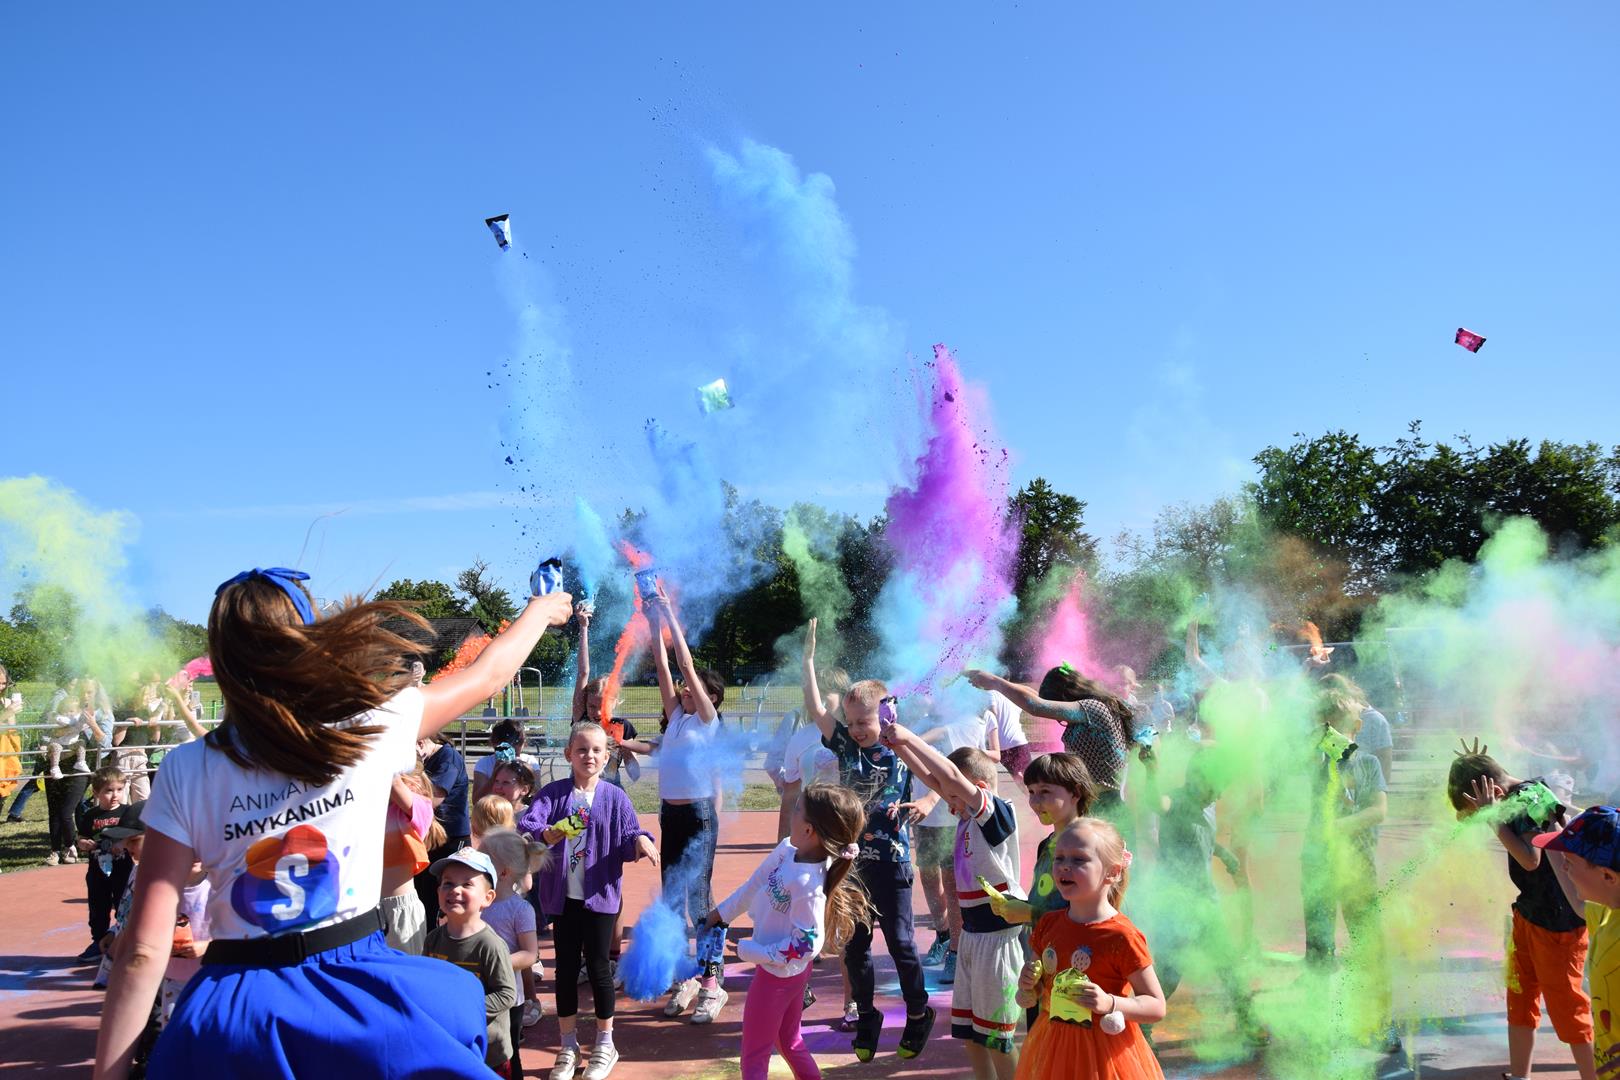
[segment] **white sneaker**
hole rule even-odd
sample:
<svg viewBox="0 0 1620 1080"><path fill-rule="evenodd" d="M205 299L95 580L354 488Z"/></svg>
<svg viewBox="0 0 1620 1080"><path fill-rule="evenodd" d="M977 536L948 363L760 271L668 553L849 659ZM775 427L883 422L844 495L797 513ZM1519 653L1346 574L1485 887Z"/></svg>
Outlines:
<svg viewBox="0 0 1620 1080"><path fill-rule="evenodd" d="M528 1028L536 1025L543 1019L544 1013L542 1002L531 999L525 1004L521 1020L521 1028Z"/></svg>
<svg viewBox="0 0 1620 1080"><path fill-rule="evenodd" d="M92 771L87 765L83 757L76 759L74 770L75 774L89 775Z"/></svg>
<svg viewBox="0 0 1620 1080"><path fill-rule="evenodd" d="M577 1046L564 1046L559 1050L553 1067L549 1075L550 1080L573 1080L577 1070L579 1059L579 1052Z"/></svg>
<svg viewBox="0 0 1620 1080"><path fill-rule="evenodd" d="M46 774L46 778L53 780L59 780L63 779L63 775L58 765L52 765Z"/></svg>
<svg viewBox="0 0 1620 1080"><path fill-rule="evenodd" d="M714 1021L729 999L728 993L724 989L717 988L712 990L703 990L698 994L697 1005L691 1021L695 1024L710 1024Z"/></svg>
<svg viewBox="0 0 1620 1080"><path fill-rule="evenodd" d="M699 985L697 979L689 979L676 986L664 1007L664 1015L668 1017L678 1017L691 1005L698 995Z"/></svg>
<svg viewBox="0 0 1620 1080"><path fill-rule="evenodd" d="M62 863L67 864L76 864L80 861L76 853L71 847L63 851L61 858Z"/></svg>
<svg viewBox="0 0 1620 1080"><path fill-rule="evenodd" d="M603 1044L599 1043L593 1048L583 1080L605 1080L620 1059L620 1055L613 1043Z"/></svg>
<svg viewBox="0 0 1620 1080"><path fill-rule="evenodd" d="M55 851L49 851L44 860L44 865L49 866L57 866L61 861L61 857L59 852Z"/></svg>

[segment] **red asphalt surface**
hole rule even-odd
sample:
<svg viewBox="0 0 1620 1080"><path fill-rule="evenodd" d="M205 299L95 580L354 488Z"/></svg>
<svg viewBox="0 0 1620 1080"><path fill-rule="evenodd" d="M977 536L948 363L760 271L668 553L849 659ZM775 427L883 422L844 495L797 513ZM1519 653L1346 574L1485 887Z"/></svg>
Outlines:
<svg viewBox="0 0 1620 1080"><path fill-rule="evenodd" d="M0 877L0 1075L87 1075L103 994L88 987L95 968L74 961L88 940L82 866L25 870ZM1506 1031L1500 994L1500 928L1471 933L1464 927L1422 927L1423 934L1451 935L1439 970L1399 972L1395 1009L1448 1017L1407 1035L1406 1055L1379 1059L1368 1053L1352 1059L1356 1073L1369 1077L1432 1076L1455 1080L1497 1080L1506 1067ZM619 1000L615 1040L623 1056L614 1076L651 1079L737 1076L741 1017L750 968L734 963L728 970L729 1003L716 1023L705 1028L663 1017L660 1005ZM831 1027L840 1015L842 994L838 965L823 959L811 982L819 1000L806 1014L803 1036L824 1069L846 1077L959 1077L969 1075L963 1049L948 1034L949 987L935 988L936 969L929 969L933 1003L942 1017L924 1054L908 1062L894 1056L903 1006L879 936L879 1002L889 1018L878 1058L866 1065L854 1061L847 1035ZM1277 983L1289 978L1287 958L1302 951L1297 882L1289 873L1297 864L1297 836L1278 835L1256 844L1256 927ZM713 884L717 900L743 881L774 844L776 815L767 811L723 814ZM1195 984L1171 1000L1170 1016L1154 1032L1165 1075L1234 1078L1272 1075L1261 1059L1222 1065L1199 1063L1189 1050L1186 1032L1201 997ZM548 994L546 1019L526 1032L521 1054L528 1075L547 1075L560 1037ZM638 863L627 872L625 925L630 927L658 884L656 870ZM1029 878L1036 843L1045 834L1012 782L1004 779L1002 793L1019 808L1025 878ZM1536 1057L1536 1076L1575 1077L1576 1071L1544 1022ZM1506 876L1493 855L1483 886L1500 915L1507 912ZM580 1033L585 1047L595 1038L588 989L582 989ZM1394 867L1401 841L1398 826L1387 829L1381 863ZM920 926L929 924L923 897L913 891ZM1402 933L1398 904L1388 918L1392 935ZM550 971L550 940L541 938L542 958ZM920 947L932 942L932 931L919 929ZM772 1075L789 1075L777 1058ZM643 820L656 834L656 819Z"/></svg>

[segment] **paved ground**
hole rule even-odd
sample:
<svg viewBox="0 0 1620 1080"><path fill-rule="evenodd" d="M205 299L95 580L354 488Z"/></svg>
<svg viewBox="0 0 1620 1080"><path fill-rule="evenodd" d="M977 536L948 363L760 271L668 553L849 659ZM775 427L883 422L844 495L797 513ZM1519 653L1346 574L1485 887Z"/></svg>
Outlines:
<svg viewBox="0 0 1620 1080"><path fill-rule="evenodd" d="M1506 878L1494 853L1483 867L1466 850L1430 852L1438 862L1420 877L1423 896L1397 894L1391 901L1388 930L1393 944L1414 959L1397 978L1396 1005L1398 1015L1436 1017L1406 1032L1407 1054L1382 1059L1356 1051L1334 1062L1345 1075L1495 1080L1505 1065L1505 1029L1499 1001L1501 922L1507 904ZM33 869L0 877L0 1069L6 1076L83 1075L92 1055L101 993L87 988L92 971L70 959L86 944L82 867ZM621 1001L617 1040L625 1059L617 1075L636 1078L734 1077L746 970L736 966L730 976L731 1002L718 1023L706 1029L663 1018L657 1006ZM866 1066L853 1062L847 1036L831 1029L842 1000L837 968L824 962L812 981L820 1001L807 1013L806 1038L824 1068L842 1076L951 1077L966 1075L963 1052L939 1031L924 1056L906 1063L892 1055L899 1025L888 1028L880 1057ZM1257 850L1257 936L1267 958L1260 979L1263 994L1285 995L1298 972L1299 930L1297 887L1290 869L1296 865L1297 835L1262 836ZM1155 1033L1166 1075L1229 1078L1303 1074L1277 1051L1271 1059L1201 1064L1190 1048L1190 1034L1198 1025L1199 1004L1217 1000L1194 985L1173 998L1171 1016ZM715 873L715 890L722 895L745 877L774 841L775 814L752 812L724 816ZM554 1019L528 1031L522 1058L531 1075L549 1070L558 1036ZM1382 859L1392 869L1419 853L1415 829L1386 829ZM1544 1030L1537 1076L1574 1077L1561 1049ZM638 865L626 885L630 921L650 897L654 873ZM1003 790L1024 812L1026 877L1040 832L1009 783ZM1413 918L1420 899L1424 910L1457 910L1456 920L1440 926ZM935 996L935 1006L948 1007L948 988ZM887 999L891 1017L902 1011L896 997ZM1322 1005L1308 1000L1297 1003L1307 1012ZM549 941L541 943L549 967Z"/></svg>

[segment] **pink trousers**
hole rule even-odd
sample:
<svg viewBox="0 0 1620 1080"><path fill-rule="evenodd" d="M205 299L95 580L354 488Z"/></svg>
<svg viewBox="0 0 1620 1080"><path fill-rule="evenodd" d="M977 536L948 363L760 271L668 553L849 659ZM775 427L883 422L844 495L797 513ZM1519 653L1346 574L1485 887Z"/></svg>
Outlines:
<svg viewBox="0 0 1620 1080"><path fill-rule="evenodd" d="M800 1027L803 1010L803 993L811 973L809 965L798 975L784 979L756 966L752 983L747 992L744 1009L742 1031L741 1072L742 1080L763 1080L767 1077L773 1048L783 1056L796 1080L820 1080L821 1073L815 1059L803 1043Z"/></svg>

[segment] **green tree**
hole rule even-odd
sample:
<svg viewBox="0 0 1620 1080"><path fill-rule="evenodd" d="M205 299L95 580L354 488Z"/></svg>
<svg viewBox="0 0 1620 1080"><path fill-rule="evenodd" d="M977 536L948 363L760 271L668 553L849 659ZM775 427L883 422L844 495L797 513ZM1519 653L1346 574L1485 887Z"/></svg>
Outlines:
<svg viewBox="0 0 1620 1080"><path fill-rule="evenodd" d="M1056 571L1066 578L1073 569L1096 566L1098 542L1084 528L1085 502L1073 496L1058 492L1043 478L1037 477L1009 499L1009 513L1019 528L1019 542L1014 569L1014 592L1021 600L1030 595L1031 588L1048 579Z"/></svg>
<svg viewBox="0 0 1620 1080"><path fill-rule="evenodd" d="M71 648L81 620L81 607L71 593L56 585L27 585L19 590L10 613L10 624L32 637L36 650L35 677L61 682L80 673L68 670L73 666Z"/></svg>
<svg viewBox="0 0 1620 1080"><path fill-rule="evenodd" d="M1252 459L1260 468L1259 478L1247 488L1261 522L1274 531L1299 537L1350 567L1353 584L1369 589L1381 579L1386 563L1376 510L1389 474L1383 451L1340 429L1311 440L1296 432L1296 442L1288 448L1267 447Z"/></svg>
<svg viewBox="0 0 1620 1080"><path fill-rule="evenodd" d="M28 680L38 678L45 674L45 659L37 633L29 626L19 626L6 619L0 619L0 663L6 667L10 677L15 680Z"/></svg>
<svg viewBox="0 0 1620 1080"><path fill-rule="evenodd" d="M207 627L171 616L159 606L146 613L146 620L153 634L161 644L162 650L177 666L197 657L208 654Z"/></svg>
<svg viewBox="0 0 1620 1080"><path fill-rule="evenodd" d="M468 603L458 596L452 587L440 581L429 579L418 581L410 579L397 579L376 594L374 599L415 602L418 606L417 611L424 617L431 619L469 617Z"/></svg>
<svg viewBox="0 0 1620 1080"><path fill-rule="evenodd" d="M496 632L502 622L514 618L517 613L517 608L509 592L500 586L492 579L488 565L483 559L476 559L472 565L458 575L455 587L468 597L467 614L479 621L486 631L492 634Z"/></svg>

